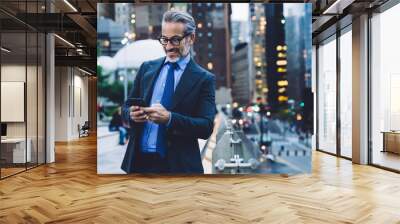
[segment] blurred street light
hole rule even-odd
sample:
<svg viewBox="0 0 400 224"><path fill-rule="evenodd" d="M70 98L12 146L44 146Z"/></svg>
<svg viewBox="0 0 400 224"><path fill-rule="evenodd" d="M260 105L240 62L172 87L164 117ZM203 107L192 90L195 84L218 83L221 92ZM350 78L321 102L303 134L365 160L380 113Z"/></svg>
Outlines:
<svg viewBox="0 0 400 224"><path fill-rule="evenodd" d="M121 40L121 44L125 45L126 44L128 43L128 38L124 37L126 38L124 38Z"/></svg>

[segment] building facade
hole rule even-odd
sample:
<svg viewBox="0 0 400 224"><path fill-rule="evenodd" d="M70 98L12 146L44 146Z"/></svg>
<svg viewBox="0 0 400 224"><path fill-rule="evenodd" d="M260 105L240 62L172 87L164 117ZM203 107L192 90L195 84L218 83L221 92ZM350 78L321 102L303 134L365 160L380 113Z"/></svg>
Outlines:
<svg viewBox="0 0 400 224"><path fill-rule="evenodd" d="M231 11L230 4L218 3L192 3L191 8L191 12L196 21L197 30L196 41L194 45L194 58L200 65L209 70L216 75L216 85L217 89L221 87L231 88L231 61L230 54L231 56L230 35L230 17Z"/></svg>
<svg viewBox="0 0 400 224"><path fill-rule="evenodd" d="M238 103L241 105L247 105L251 103L252 99L252 95L251 84L252 80L249 71L249 47L248 43L240 43L235 46L235 51L232 57L232 93L233 101Z"/></svg>

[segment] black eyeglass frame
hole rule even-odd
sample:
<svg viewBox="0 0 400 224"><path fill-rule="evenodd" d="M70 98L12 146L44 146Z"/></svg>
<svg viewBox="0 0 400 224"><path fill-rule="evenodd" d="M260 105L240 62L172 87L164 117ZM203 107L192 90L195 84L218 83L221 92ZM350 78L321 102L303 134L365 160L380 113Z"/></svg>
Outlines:
<svg viewBox="0 0 400 224"><path fill-rule="evenodd" d="M158 39L160 43L160 44L165 45L169 44L168 43L168 42L172 44L171 45L175 46L179 46L182 40L191 34L192 33L188 33L182 36L174 36L170 38L164 37L166 36L160 36ZM174 39L178 42L174 44L173 41L173 39ZM163 43L163 39L164 41L166 43Z"/></svg>

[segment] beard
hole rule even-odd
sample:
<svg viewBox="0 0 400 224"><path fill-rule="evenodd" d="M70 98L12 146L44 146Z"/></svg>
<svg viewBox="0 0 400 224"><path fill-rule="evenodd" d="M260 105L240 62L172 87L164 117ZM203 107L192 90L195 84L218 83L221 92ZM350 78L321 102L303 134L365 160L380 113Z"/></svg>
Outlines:
<svg viewBox="0 0 400 224"><path fill-rule="evenodd" d="M177 48L171 48L173 49L165 50L167 59L168 59L168 61L172 62L176 62L180 59L182 55L179 49ZM169 53L171 52L176 53L178 56L174 58L169 57L168 54Z"/></svg>
<svg viewBox="0 0 400 224"><path fill-rule="evenodd" d="M167 56L167 61L174 63L178 61L180 61L178 60L182 57L177 56L179 57L171 58Z"/></svg>
<svg viewBox="0 0 400 224"><path fill-rule="evenodd" d="M168 50L164 49L165 51L167 60L173 63L178 61L182 58L186 57L189 52L190 51L186 49L190 47L188 46L181 51L179 48L173 48ZM168 55L169 52L173 52L177 54L177 57L175 58L170 58Z"/></svg>

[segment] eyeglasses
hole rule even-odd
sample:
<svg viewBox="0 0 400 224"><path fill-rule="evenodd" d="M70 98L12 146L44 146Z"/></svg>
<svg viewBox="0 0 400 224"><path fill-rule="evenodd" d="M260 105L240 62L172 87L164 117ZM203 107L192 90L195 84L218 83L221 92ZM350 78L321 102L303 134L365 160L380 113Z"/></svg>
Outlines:
<svg viewBox="0 0 400 224"><path fill-rule="evenodd" d="M176 46L180 45L180 42L186 37L190 35L190 33L189 33L185 34L185 35L181 37L182 36L174 36L170 38L168 38L164 36L159 37L159 42L163 45L167 45L169 41L172 45Z"/></svg>

